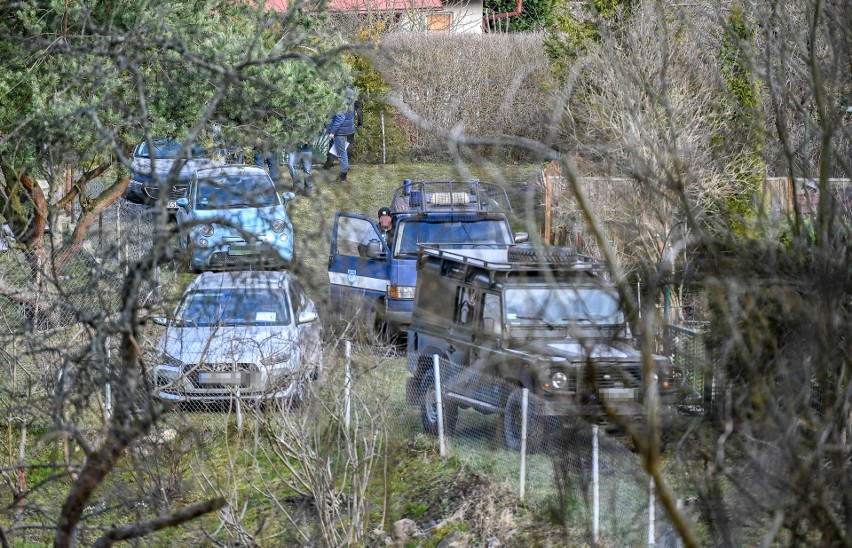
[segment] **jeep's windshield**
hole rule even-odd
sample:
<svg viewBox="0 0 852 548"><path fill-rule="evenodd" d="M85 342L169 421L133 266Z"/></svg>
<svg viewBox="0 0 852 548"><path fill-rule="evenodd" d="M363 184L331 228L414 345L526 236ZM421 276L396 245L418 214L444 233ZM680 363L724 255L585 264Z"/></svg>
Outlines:
<svg viewBox="0 0 852 548"><path fill-rule="evenodd" d="M513 242L510 232L508 224L505 220L475 218L450 220L446 219L414 219L401 221L396 230L396 237L395 256L408 255L416 255L418 251L418 244L458 243L506 244Z"/></svg>
<svg viewBox="0 0 852 548"><path fill-rule="evenodd" d="M196 197L196 209L225 209L263 207L278 205L278 199L274 185L266 173L258 174L230 174L207 178L199 180Z"/></svg>
<svg viewBox="0 0 852 548"><path fill-rule="evenodd" d="M592 325L611 325L624 323L624 316L619 306L617 296L598 288L578 288L556 287L549 288L529 287L507 288L504 293L507 321L511 324L533 325L537 323L545 325L564 325L572 323L580 323Z"/></svg>
<svg viewBox="0 0 852 548"><path fill-rule="evenodd" d="M249 326L268 325L277 326L288 325L290 321L286 297L283 293L255 289L236 288L216 290L200 290L189 292L182 300L175 317L176 326L183 327L238 326Z"/></svg>

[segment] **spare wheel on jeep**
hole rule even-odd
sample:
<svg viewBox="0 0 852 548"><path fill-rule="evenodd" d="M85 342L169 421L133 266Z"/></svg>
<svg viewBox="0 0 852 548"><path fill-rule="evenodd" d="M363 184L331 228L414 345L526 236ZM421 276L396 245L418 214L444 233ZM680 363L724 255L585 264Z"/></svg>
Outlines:
<svg viewBox="0 0 852 548"><path fill-rule="evenodd" d="M570 263L577 260L577 253L573 248L563 247L537 247L526 245L508 247L507 258L510 261L522 261L552 263Z"/></svg>

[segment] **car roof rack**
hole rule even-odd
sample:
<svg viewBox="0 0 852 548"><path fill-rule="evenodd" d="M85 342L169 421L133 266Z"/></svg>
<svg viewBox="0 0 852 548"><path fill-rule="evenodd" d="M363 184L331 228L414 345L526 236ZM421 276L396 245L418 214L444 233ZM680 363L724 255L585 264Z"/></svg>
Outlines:
<svg viewBox="0 0 852 548"><path fill-rule="evenodd" d="M506 191L502 186L491 183L486 183L475 179L467 182L453 181L417 181L409 182L395 190L391 210L396 213L461 212L496 211L509 213L512 209Z"/></svg>
<svg viewBox="0 0 852 548"><path fill-rule="evenodd" d="M496 271L540 271L545 270L567 272L585 271L590 272L606 272L606 266L602 261L579 253L574 248L568 247L519 245L515 244L427 244L419 246L421 257L430 256Z"/></svg>

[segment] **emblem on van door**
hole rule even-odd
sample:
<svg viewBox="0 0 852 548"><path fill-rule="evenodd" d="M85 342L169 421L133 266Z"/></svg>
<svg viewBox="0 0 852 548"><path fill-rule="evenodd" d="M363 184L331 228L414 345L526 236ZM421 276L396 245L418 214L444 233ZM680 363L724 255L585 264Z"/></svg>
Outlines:
<svg viewBox="0 0 852 548"><path fill-rule="evenodd" d="M356 271L354 270L348 270L348 282L350 285L354 285L356 281Z"/></svg>

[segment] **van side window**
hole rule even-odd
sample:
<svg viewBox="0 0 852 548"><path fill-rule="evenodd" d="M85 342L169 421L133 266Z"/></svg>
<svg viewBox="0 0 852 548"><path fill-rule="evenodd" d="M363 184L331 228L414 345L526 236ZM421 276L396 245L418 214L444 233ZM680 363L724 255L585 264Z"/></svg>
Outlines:
<svg viewBox="0 0 852 548"><path fill-rule="evenodd" d="M483 329L488 331L488 333L498 337L502 335L502 308L500 296L495 294L485 294L483 297L483 310L482 314L483 322Z"/></svg>
<svg viewBox="0 0 852 548"><path fill-rule="evenodd" d="M460 286L457 290L455 307L454 322L460 325L472 325L475 319L476 297L476 290L472 288L467 288Z"/></svg>
<svg viewBox="0 0 852 548"><path fill-rule="evenodd" d="M370 240L381 241L381 237L370 222L364 219L341 216L338 220L336 245L337 243L337 249L332 251L342 255L355 256L361 255L364 243ZM359 249L359 245L363 246Z"/></svg>

